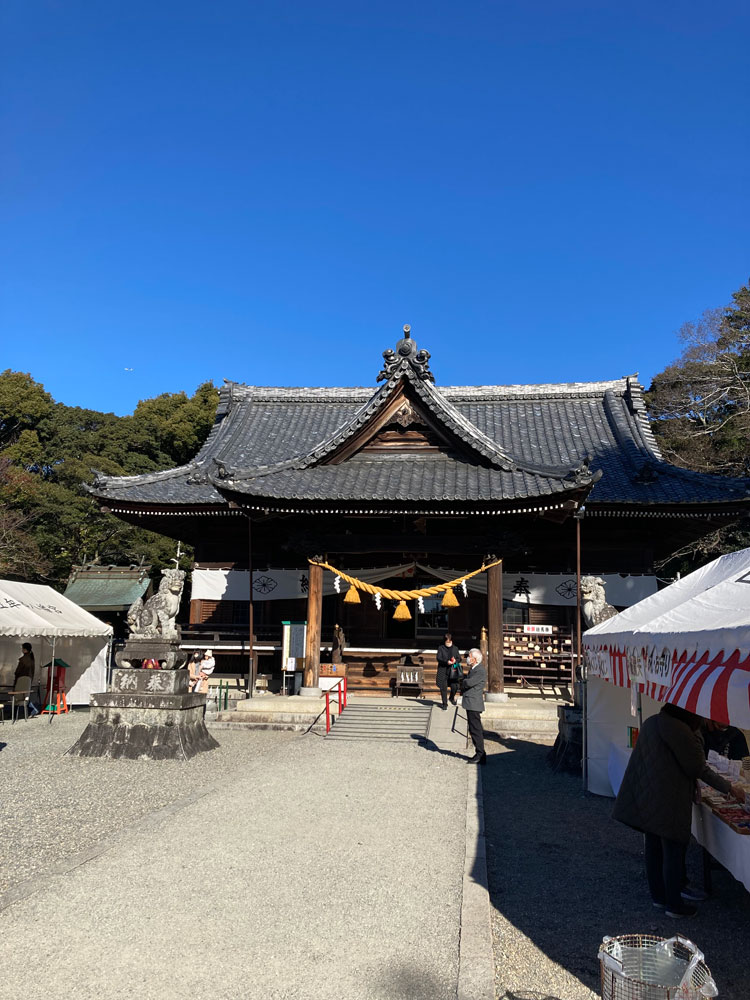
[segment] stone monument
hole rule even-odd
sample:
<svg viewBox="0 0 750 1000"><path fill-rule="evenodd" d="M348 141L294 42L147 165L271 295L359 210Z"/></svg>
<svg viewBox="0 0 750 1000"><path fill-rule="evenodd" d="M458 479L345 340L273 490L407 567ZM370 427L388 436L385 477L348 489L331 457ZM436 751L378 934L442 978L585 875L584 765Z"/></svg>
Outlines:
<svg viewBox="0 0 750 1000"><path fill-rule="evenodd" d="M137 759L187 759L219 745L207 730L204 722L206 695L189 692L189 673L184 667L186 655L179 647L180 634L176 622L185 576L184 570L164 569L159 590L144 603L140 598L130 607L127 620L131 633L124 646L115 656L117 668L113 670L111 690L91 695L89 723L84 732L67 754L75 756ZM146 662L159 665L158 669L143 668Z"/></svg>

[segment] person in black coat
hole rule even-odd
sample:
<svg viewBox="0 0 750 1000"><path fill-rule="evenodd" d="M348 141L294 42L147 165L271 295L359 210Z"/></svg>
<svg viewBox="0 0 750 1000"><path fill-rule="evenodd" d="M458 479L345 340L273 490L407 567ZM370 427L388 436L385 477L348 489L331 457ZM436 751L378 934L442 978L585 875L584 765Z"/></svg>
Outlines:
<svg viewBox="0 0 750 1000"><path fill-rule="evenodd" d="M460 660L460 653L453 643L451 633L445 633L444 642L437 649L437 670L436 681L441 694L442 704L442 709L447 711L448 687L450 675L453 668ZM451 702L455 705L455 698L458 688L458 679L455 683L451 682Z"/></svg>
<svg viewBox="0 0 750 1000"><path fill-rule="evenodd" d="M484 744L484 735L481 719L481 715L485 707L483 692L487 684L487 673L485 668L482 664L482 653L478 648L472 648L467 655L468 672L461 682L462 700L462 706L466 713L469 732L475 749L475 754L467 763L483 765L487 762Z"/></svg>
<svg viewBox="0 0 750 1000"><path fill-rule="evenodd" d="M685 854L691 833L692 806L698 778L725 794L744 801L744 790L707 767L702 740L699 733L700 718L676 705L666 703L658 714L647 719L642 726L619 789L613 813L615 819L645 834L645 858L647 879L654 906L666 909L667 917L690 917L697 912L683 893L685 874Z"/></svg>

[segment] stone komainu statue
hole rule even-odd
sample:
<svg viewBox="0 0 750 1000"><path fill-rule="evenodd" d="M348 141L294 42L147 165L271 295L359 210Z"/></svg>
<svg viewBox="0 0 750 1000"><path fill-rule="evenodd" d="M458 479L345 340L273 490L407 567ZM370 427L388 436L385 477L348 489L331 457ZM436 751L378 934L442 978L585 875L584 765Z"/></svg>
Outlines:
<svg viewBox="0 0 750 1000"><path fill-rule="evenodd" d="M590 628L612 617L618 613L616 609L606 601L605 586L602 577L584 576L581 580L581 609L585 627Z"/></svg>
<svg viewBox="0 0 750 1000"><path fill-rule="evenodd" d="M178 639L178 634L175 621L179 609L186 571L176 569L165 569L163 573L158 592L150 597L145 603L139 597L128 610L127 623L131 632L131 638L149 638Z"/></svg>

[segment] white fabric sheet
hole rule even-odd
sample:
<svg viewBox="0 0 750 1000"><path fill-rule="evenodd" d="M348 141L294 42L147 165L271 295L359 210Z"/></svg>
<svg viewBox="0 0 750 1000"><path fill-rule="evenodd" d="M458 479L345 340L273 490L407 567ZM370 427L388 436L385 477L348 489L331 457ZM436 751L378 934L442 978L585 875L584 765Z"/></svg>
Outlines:
<svg viewBox="0 0 750 1000"><path fill-rule="evenodd" d="M65 679L68 705L88 705L92 693L106 690L107 655L109 647L109 637L63 637L55 639L55 658L69 664ZM21 655L21 641L30 641L35 659L35 673L32 690L40 683L43 697L48 683L48 670L43 666L51 661L52 655L51 639L39 637L23 639L0 636L0 684L12 685L18 660Z"/></svg>
<svg viewBox="0 0 750 1000"><path fill-rule="evenodd" d="M516 604L567 606L575 607L577 594L575 574L559 575L503 572L503 598ZM614 605L626 607L654 593L658 587L655 576L631 576L616 574L603 574L608 601ZM460 574L456 570L436 568L421 564L417 564L419 570L444 582L454 579ZM467 581L467 587L471 592L487 594L487 575L482 573Z"/></svg>
<svg viewBox="0 0 750 1000"><path fill-rule="evenodd" d="M503 597L518 604L539 604L575 607L576 601L576 581L574 575L504 573L503 578ZM227 600L248 601L248 571L195 569L192 576L191 599L216 601ZM304 598L307 593L307 570L272 570L253 572L253 601ZM656 592L656 578L652 576L623 576L619 574L604 574L608 601L618 606L628 606ZM394 576L404 575L404 580L419 574L434 577L442 583L454 579L460 574L456 569L431 567L423 564L411 563L373 569L351 571L350 575L369 583L376 583ZM486 574L479 574L467 582L468 589L475 593L487 594ZM330 572L324 572L324 596L334 593L333 576Z"/></svg>
<svg viewBox="0 0 750 1000"><path fill-rule="evenodd" d="M722 864L729 871L750 891L750 835L738 834L722 821L702 802L693 806L692 832L697 842L707 849L710 855Z"/></svg>
<svg viewBox="0 0 750 1000"><path fill-rule="evenodd" d="M592 676L587 683L587 748L588 790L598 795L611 796L615 795L610 776L610 756L613 745L627 753L628 726L638 726L638 720L631 717L629 691Z"/></svg>
<svg viewBox="0 0 750 1000"><path fill-rule="evenodd" d="M228 600L245 601L249 599L249 575L247 571L237 570L216 570L198 569L193 571L192 580L191 599L217 601ZM308 587L308 570L281 570L269 569L262 571L253 572L253 601L280 600L306 598ZM371 584L404 574L406 580L413 575L414 564L410 563L372 569L352 570L348 574ZM323 595L327 596L335 593L334 575L326 571L323 576ZM348 585L341 579L340 588L343 594L348 589ZM410 588L407 581L403 589Z"/></svg>

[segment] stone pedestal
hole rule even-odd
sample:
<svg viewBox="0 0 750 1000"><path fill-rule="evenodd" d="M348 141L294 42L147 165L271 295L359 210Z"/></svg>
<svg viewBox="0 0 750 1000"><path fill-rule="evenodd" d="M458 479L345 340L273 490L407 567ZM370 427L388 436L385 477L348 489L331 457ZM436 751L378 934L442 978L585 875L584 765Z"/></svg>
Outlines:
<svg viewBox="0 0 750 1000"><path fill-rule="evenodd" d="M119 667L127 668L133 665L140 667L144 659L154 659L163 664L168 671L182 667L186 660L188 654L179 648L176 640L165 639L161 637L134 637L130 636L123 647L115 653L115 661Z"/></svg>
<svg viewBox="0 0 750 1000"><path fill-rule="evenodd" d="M199 753L216 748L219 744L207 731L204 720L206 695L190 693L188 689L189 676L187 670L162 670L123 668L113 670L111 691L93 694L90 701L90 720L85 732L67 753L74 756L137 759L189 759Z"/></svg>

